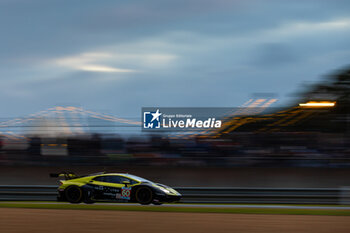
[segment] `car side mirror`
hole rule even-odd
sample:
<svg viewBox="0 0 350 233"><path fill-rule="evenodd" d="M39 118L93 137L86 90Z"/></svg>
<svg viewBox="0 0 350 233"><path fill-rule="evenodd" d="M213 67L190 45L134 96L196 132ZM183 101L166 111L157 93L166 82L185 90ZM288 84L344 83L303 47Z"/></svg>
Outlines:
<svg viewBox="0 0 350 233"><path fill-rule="evenodd" d="M129 186L130 182L131 181L126 181L126 180L122 182L125 186L126 188L128 184Z"/></svg>

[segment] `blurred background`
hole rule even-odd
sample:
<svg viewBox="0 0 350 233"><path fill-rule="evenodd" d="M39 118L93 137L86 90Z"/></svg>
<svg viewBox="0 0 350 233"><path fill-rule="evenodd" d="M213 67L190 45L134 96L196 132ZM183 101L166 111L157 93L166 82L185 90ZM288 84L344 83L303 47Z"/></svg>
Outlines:
<svg viewBox="0 0 350 233"><path fill-rule="evenodd" d="M277 100L272 97L258 97L250 99L243 107L232 109L232 113L223 119L223 126L219 129L182 133L163 132L158 134L149 134L141 131L141 122L134 118L125 119L72 106L58 106L21 118L8 119L0 123L2 129L0 162L1 166L1 183L12 184L46 184L56 182L49 179L47 173L63 170L84 173L98 171L111 171L135 173L153 179L179 186L298 187L340 187L350 185L350 153L349 149L350 137L349 105L350 87L350 69L344 69L330 75L318 84L313 85L298 94L298 101L287 107L268 107Z"/></svg>
<svg viewBox="0 0 350 233"><path fill-rule="evenodd" d="M350 32L349 1L334 1L235 1L217 0L161 1L155 0L140 2L118 1L45 1L0 0L0 81L0 184L57 184L47 176L50 172L67 171L83 174L101 171L127 172L174 186L333 188L350 186L350 117L349 113L350 95ZM141 106L188 107L232 107L232 114L222 119L224 123L222 129L182 134L169 133L149 134L141 131Z"/></svg>

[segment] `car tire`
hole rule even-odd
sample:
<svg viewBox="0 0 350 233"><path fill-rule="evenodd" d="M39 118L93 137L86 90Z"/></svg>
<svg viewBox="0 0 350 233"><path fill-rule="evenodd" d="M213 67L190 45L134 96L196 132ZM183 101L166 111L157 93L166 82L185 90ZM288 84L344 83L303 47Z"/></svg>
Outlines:
<svg viewBox="0 0 350 233"><path fill-rule="evenodd" d="M67 201L71 203L80 203L82 201L83 197L83 193L82 189L78 186L72 185L73 186L68 186L65 190L65 196Z"/></svg>
<svg viewBox="0 0 350 233"><path fill-rule="evenodd" d="M137 189L135 193L135 198L137 202L143 205L147 205L153 202L153 191L148 187L141 187Z"/></svg>

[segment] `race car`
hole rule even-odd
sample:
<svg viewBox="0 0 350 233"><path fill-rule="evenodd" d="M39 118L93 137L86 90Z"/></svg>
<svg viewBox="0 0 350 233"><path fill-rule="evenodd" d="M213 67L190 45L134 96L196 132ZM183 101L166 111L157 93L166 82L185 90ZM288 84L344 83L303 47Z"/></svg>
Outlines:
<svg viewBox="0 0 350 233"><path fill-rule="evenodd" d="M53 173L49 175L52 177L64 177L64 180L60 180L60 185L58 188L58 194L57 201L67 201L73 203L80 203L82 202L91 204L97 201L108 201L131 202L139 203L143 205L147 205L152 203L156 205L162 204L164 202L175 202L181 199L182 195L172 188L165 185L153 182L137 176L125 173L99 173L82 176L77 176L73 173L61 172L63 173Z"/></svg>

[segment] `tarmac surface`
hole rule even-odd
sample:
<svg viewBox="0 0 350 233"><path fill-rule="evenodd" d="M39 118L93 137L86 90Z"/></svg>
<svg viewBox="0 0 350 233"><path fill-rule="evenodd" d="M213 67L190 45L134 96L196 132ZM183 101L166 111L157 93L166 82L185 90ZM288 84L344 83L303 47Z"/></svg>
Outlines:
<svg viewBox="0 0 350 233"><path fill-rule="evenodd" d="M262 204L258 205L250 204L243 205L245 204L162 204L161 207L183 207L206 208L252 208L285 209L293 209L316 210L350 210L350 206L326 206L318 205L320 206L313 205L307 206L309 205L268 205ZM28 201L22 202L11 201L7 202L8 201L3 201L0 203L6 203L13 204L17 203L19 204L23 203L30 204L36 204L40 205L41 204L45 205L54 204L64 204L66 205L71 203L63 202L32 202ZM92 205L109 206L138 206L143 207L142 205L135 203L107 203L99 202ZM71 204L74 205L87 205L82 203L80 204ZM154 206L153 204L148 206Z"/></svg>
<svg viewBox="0 0 350 233"><path fill-rule="evenodd" d="M314 232L321 233L335 232L340 233L350 232L350 216L326 216L292 215L236 214L202 213L147 212L129 211L77 210L40 209L0 208L0 232L9 233L53 233L72 232L76 233L105 232L103 233L116 232L131 233L163 232L172 233L170 232L184 233L189 232L193 233L212 232L218 233L225 232L243 232L250 233L254 232L269 233L279 232L288 233Z"/></svg>

